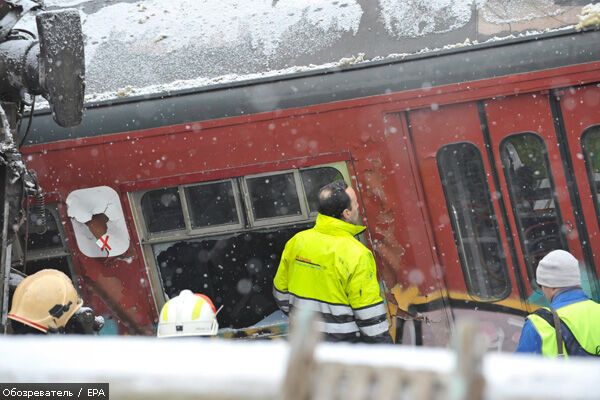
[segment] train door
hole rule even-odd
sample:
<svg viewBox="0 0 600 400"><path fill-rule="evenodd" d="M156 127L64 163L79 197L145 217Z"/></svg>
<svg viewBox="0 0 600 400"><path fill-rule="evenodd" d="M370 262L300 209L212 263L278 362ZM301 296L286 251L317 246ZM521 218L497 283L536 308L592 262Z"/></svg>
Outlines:
<svg viewBox="0 0 600 400"><path fill-rule="evenodd" d="M504 220L505 206L499 193L497 176L494 172L494 161L487 145L484 131L480 122L480 112L477 102L408 112L410 139L424 191L425 201L435 242L435 250L443 269L450 303L454 317L459 318L467 314L473 314L482 324L482 329L490 338L491 347L500 350L511 350L515 347L522 323L521 316L525 307L522 297L521 276L510 244L511 236Z"/></svg>
<svg viewBox="0 0 600 400"><path fill-rule="evenodd" d="M554 108L559 117L561 132L567 140L565 150L568 154L567 160L571 161L574 178L572 184L579 194L578 198L580 210L578 214L578 221L585 228L582 233L581 244L586 255L587 273L582 277L588 279L589 289L596 300L600 300L600 286L597 281L600 273L600 83L557 91L552 101L560 106Z"/></svg>
<svg viewBox="0 0 600 400"><path fill-rule="evenodd" d="M493 151L497 170L501 172L501 192L505 199L510 199L507 213L518 257L524 268L524 283L526 295L530 302L544 304L535 282L535 270L540 259L552 249L567 249L580 260L584 288L591 294L597 292L594 266L599 261L594 259L589 237L598 238L598 221L593 216L593 206L590 198L585 165L580 143L581 138L588 138L591 146L595 141L586 129L577 129L584 115L595 114L590 110L570 111L567 119L569 131L565 131L557 101L547 93L533 93L486 101L483 106L482 121L489 131L490 145ZM586 95L584 90L572 92L561 104L564 109ZM587 193L582 198L579 188L586 189ZM596 109L596 122L600 123L599 113Z"/></svg>
<svg viewBox="0 0 600 400"><path fill-rule="evenodd" d="M535 284L535 269L540 259L552 249L566 249L580 259L583 289L597 299L599 292L596 267L600 261L600 129L600 88L592 85L559 91L555 94L535 93L408 112L409 136L414 152L435 242L435 250L444 269L449 300L455 317L475 312L498 349L512 350L518 341L521 319L532 307L546 302Z"/></svg>

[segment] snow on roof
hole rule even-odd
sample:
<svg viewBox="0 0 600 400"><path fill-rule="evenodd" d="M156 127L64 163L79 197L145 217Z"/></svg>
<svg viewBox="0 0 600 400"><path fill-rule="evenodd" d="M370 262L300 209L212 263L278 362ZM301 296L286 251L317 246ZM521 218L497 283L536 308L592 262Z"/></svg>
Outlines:
<svg viewBox="0 0 600 400"><path fill-rule="evenodd" d="M374 60L413 53L430 48L441 48L445 45L478 39L473 6L489 20L501 23L560 13L562 8L553 5L551 0L521 1L517 0L298 0L145 0L45 0L48 9L75 7L80 11L85 36L86 76L86 90L88 101L208 85L218 82L236 81L330 67L334 64L343 65L369 59ZM26 16L18 26L35 32L34 16Z"/></svg>
<svg viewBox="0 0 600 400"><path fill-rule="evenodd" d="M483 15L486 21L498 24L504 24L516 22L527 21L542 17L554 17L566 11L565 9L556 5L554 0L537 0L533 1L515 0L478 0L482 5Z"/></svg>
<svg viewBox="0 0 600 400"><path fill-rule="evenodd" d="M350 0L327 2L320 2L312 0L280 0L272 7L272 1L253 1L232 0L204 1L172 0L168 2L161 0L146 0L138 3L119 3L105 7L93 14L85 15L83 24L88 41L88 54L93 59L99 46L112 40L125 43L142 40L134 50L152 54L156 53L161 54L178 51L184 51L190 46L205 48L234 48L244 41L259 54L265 56L273 54L292 27L301 28L311 27L327 32L345 32L356 33L362 13L360 6L354 1ZM325 36L315 38L313 45L322 46L324 41L331 40Z"/></svg>
<svg viewBox="0 0 600 400"><path fill-rule="evenodd" d="M142 97L160 93L167 95L177 91L210 87L227 83L232 83L248 81L264 78L270 78L289 75L302 72L326 70L345 67L357 64L388 60L392 62L396 60L402 60L411 56L437 52L490 43L504 41L572 29L572 25L555 29L550 29L543 31L529 31L501 37L494 37L482 42L466 39L464 42L446 45L440 48L425 48L413 53L394 53L383 56L377 56L371 59L365 59L365 53L360 53L350 57L346 57L334 62L317 65L312 64L303 66L295 66L283 69L266 71L249 74L230 74L214 77L201 77L193 79L182 80L141 87L136 87L129 85L113 90L100 93L90 93L85 96L86 104L103 102L126 97ZM49 107L45 100L41 99L36 102L36 109L44 109Z"/></svg>
<svg viewBox="0 0 600 400"><path fill-rule="evenodd" d="M44 0L44 3L46 7L69 7L77 5L88 1L90 0Z"/></svg>
<svg viewBox="0 0 600 400"><path fill-rule="evenodd" d="M409 2L400 3L396 0L378 0L382 11L382 16L387 30L397 36L404 37L413 37L422 36L433 33L442 33L463 27L470 21L472 14L472 8L473 0L435 0L419 2L418 6Z"/></svg>

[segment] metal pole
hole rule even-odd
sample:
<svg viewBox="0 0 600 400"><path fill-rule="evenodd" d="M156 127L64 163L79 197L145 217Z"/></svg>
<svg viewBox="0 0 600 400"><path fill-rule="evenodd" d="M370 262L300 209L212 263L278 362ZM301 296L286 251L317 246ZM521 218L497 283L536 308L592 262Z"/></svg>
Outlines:
<svg viewBox="0 0 600 400"><path fill-rule="evenodd" d="M4 190L3 224L2 229L2 238L0 260L0 282L1 290L0 288L1 313L1 322L3 333L6 333L6 327L8 304L8 285L10 274L10 264L7 265L7 259L11 259L6 255L11 246L8 246L8 231L9 209L9 202L7 190ZM8 175L9 173L8 168L5 169L5 189L9 179Z"/></svg>
<svg viewBox="0 0 600 400"><path fill-rule="evenodd" d="M10 256L8 253L12 247L9 243L9 234L10 204L11 193L10 189L11 181L11 172L8 164L9 158L7 157L5 168L4 185L3 190L4 194L2 234L2 239L0 251L0 304L2 333L6 333L6 325L8 309L8 289L10 274ZM2 139L1 143L7 148L14 147L10 123L5 108L6 104L0 104L0 116ZM15 109L7 105L7 107L11 117L15 117Z"/></svg>
<svg viewBox="0 0 600 400"><path fill-rule="evenodd" d="M7 317L9 310L8 297L9 299L9 290L10 272L12 257L12 243L7 245L6 249L5 266L5 273L3 289L2 312L2 319L3 333L7 335Z"/></svg>

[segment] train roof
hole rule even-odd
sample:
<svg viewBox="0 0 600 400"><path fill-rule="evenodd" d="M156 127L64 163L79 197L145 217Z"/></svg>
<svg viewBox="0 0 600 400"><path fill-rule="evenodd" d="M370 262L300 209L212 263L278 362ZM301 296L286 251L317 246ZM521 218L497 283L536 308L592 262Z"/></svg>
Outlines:
<svg viewBox="0 0 600 400"><path fill-rule="evenodd" d="M467 38L482 41L492 36L537 29L556 28L577 23L582 13L582 0L540 1L534 2L507 0L407 0L282 0L260 1L218 0L175 0L168 2L161 0L44 0L45 5L54 10L74 7L80 12L85 41L87 92L97 94L117 91L125 87L143 88L159 84L169 85L175 81L194 80L200 75L209 79L231 74L240 75L257 74L270 70L282 70L292 66L321 65L364 52L368 58L396 53L412 53L427 47L438 48L448 44L463 42ZM35 33L35 18L28 14L18 26Z"/></svg>
<svg viewBox="0 0 600 400"><path fill-rule="evenodd" d="M122 132L278 110L386 94L407 90L471 81L591 62L600 61L600 30L590 30L579 32L571 28L556 31L523 36L504 40L495 40L467 46L458 46L435 51L425 51L399 58L386 59L332 67L219 84L198 88L107 100L86 104L83 121L78 127L62 128L54 123L48 109L35 111L30 131L22 144L27 145ZM22 138L27 125L24 121L18 136Z"/></svg>

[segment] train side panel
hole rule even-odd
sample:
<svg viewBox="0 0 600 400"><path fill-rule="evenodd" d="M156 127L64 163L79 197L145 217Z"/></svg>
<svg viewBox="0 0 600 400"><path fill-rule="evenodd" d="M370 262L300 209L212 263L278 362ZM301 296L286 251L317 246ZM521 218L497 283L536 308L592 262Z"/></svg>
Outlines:
<svg viewBox="0 0 600 400"><path fill-rule="evenodd" d="M554 248L566 248L581 259L585 290L597 300L600 294L598 283L600 164L596 158L600 151L600 61L484 79L416 89L252 114L100 135L23 147L30 168L37 172L63 228L68 256L87 301L112 318L118 333L153 334L158 310L167 297L184 288L212 291L217 306L223 305L223 326L238 329L266 321L276 311L270 294L271 283L285 239L310 225L315 218L314 193L325 178L342 177L357 187L368 232L363 239L375 253L392 320L392 336L405 343L446 346L454 319L469 316L479 319L495 350L513 350L525 315L544 302L535 284L535 267L540 257ZM79 247L66 200L74 190L107 186L118 192L131 244L126 252L116 257L87 257ZM211 213L203 206L207 198L225 206ZM40 258L51 266L55 257Z"/></svg>

